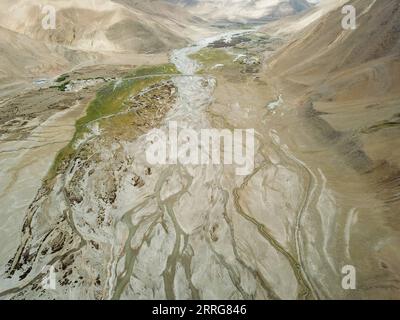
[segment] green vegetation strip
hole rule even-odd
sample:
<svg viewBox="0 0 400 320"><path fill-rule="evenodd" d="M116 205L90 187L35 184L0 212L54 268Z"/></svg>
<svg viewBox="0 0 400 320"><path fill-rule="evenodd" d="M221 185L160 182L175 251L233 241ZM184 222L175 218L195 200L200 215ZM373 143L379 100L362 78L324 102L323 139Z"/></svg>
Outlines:
<svg viewBox="0 0 400 320"><path fill-rule="evenodd" d="M224 68L231 67L237 64L234 61L234 56L228 52L224 49L205 48L189 56L189 58L193 59L199 62L203 66L198 73L204 73L204 72L212 70L215 66L219 64L224 66Z"/></svg>
<svg viewBox="0 0 400 320"><path fill-rule="evenodd" d="M67 168L69 161L74 155L76 151L76 146L78 141L84 138L85 134L89 133L88 124L108 116L114 115L124 110L124 103L130 96L135 95L144 89L156 83L169 78L167 74L176 74L179 72L169 64L164 65L152 66L146 66L135 69L130 75L130 77L145 77L142 79L124 79L119 83L115 81L108 83L98 91L94 100L89 105L86 112L86 115L78 120L75 125L75 132L73 137L69 144L58 153L54 162L45 180L46 184L50 184L58 174L62 172Z"/></svg>
<svg viewBox="0 0 400 320"><path fill-rule="evenodd" d="M169 63L168 64L143 66L137 68L133 70L134 71L130 73L124 78L130 78L147 76L154 75L172 75L181 73L175 68L177 67L173 64Z"/></svg>

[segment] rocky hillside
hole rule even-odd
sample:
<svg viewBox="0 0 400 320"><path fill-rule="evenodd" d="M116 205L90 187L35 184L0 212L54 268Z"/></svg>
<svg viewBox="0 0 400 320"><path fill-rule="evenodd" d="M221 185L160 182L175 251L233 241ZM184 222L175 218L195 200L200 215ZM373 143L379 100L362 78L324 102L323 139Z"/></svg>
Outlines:
<svg viewBox="0 0 400 320"><path fill-rule="evenodd" d="M180 5L186 8L191 12L204 17L209 20L223 21L238 22L242 22L258 20L270 20L297 13L309 9L311 5L307 0L260 0L256 1L246 0L231 0L227 1L221 0L202 0L198 1L194 0L168 0L169 2Z"/></svg>
<svg viewBox="0 0 400 320"><path fill-rule="evenodd" d="M5 35L0 38L0 48L5 47L2 62L0 66L0 76L4 81L28 75L38 75L69 67L92 60L98 60L105 55L110 57L120 54L142 55L166 53L171 49L183 46L204 26L201 19L197 19L183 9L175 7L163 1L140 2L128 0L113 1L109 0L83 1L50 1L46 3L53 6L57 9L56 30L45 30L42 26L42 19L46 16L42 12L42 2L37 0L30 1L20 0L13 1L5 0L0 3L0 21L1 33ZM19 58L29 52L29 59ZM136 63L133 55L130 63ZM129 63L129 59L124 62Z"/></svg>
<svg viewBox="0 0 400 320"><path fill-rule="evenodd" d="M339 156L336 161L344 163L358 174L359 182L364 181L381 202L379 213L386 225L398 232L400 228L399 210L400 196L400 118L399 110L400 98L400 4L397 0L353 0L348 3L354 5L358 13L357 30L344 30L341 25L342 14L340 8L332 11L305 28L295 39L270 61L268 73L278 75L279 81L286 91L296 96L296 105L311 119L319 139Z"/></svg>

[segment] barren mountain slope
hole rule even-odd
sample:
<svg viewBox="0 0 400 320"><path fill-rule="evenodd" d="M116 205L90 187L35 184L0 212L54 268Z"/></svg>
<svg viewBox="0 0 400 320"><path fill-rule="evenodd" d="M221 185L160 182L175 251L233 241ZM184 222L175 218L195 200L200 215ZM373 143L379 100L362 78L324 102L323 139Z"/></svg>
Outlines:
<svg viewBox="0 0 400 320"><path fill-rule="evenodd" d="M323 116L334 128L340 131L352 130L366 132L374 131L377 135L380 130L370 129L384 121L396 121L396 115L398 111L396 104L400 98L400 2L393 0L383 1L351 1L358 11L357 30L343 30L341 23L342 15L339 9L330 13L303 31L299 37L282 50L270 63L272 74L279 74L288 86L307 92L306 97L312 99L317 110L329 113ZM393 157L393 161L397 161L400 157ZM395 126L392 130L398 130Z"/></svg>
<svg viewBox="0 0 400 320"><path fill-rule="evenodd" d="M42 19L45 15L41 13L41 1L19 1L11 3L7 1L2 5L3 15L1 21L2 26L11 30L27 35L33 39L67 45L86 50L102 50L106 51L133 50L139 52L160 51L169 49L185 42L185 29L189 27L186 23L191 16L181 10L177 12L172 12L167 4L159 1L152 1L152 11L146 10L146 6L129 1L122 1L118 3L106 0L92 2L72 1L51 1L47 4L53 5L57 10L57 26L55 30L43 30L42 25ZM157 12L165 12L158 16ZM17 14L20 18L16 19Z"/></svg>
<svg viewBox="0 0 400 320"><path fill-rule="evenodd" d="M50 74L54 75L62 73L66 69L73 65L77 65L83 61L89 62L98 60L102 55L94 52L87 52L66 47L59 45L47 44L33 40L29 37L4 28L0 27L0 49L1 53L0 68L0 85L10 85L16 80L23 80L27 77L39 77L43 75Z"/></svg>
<svg viewBox="0 0 400 320"><path fill-rule="evenodd" d="M307 27L324 16L328 13L338 8L343 6L349 0L318 0L314 2L314 6L308 10L303 11L295 15L284 17L276 21L269 22L259 30L264 31L270 34L272 33L276 35L283 36L293 36L294 34L298 36L296 33Z"/></svg>
<svg viewBox="0 0 400 320"><path fill-rule="evenodd" d="M185 7L190 11L211 20L225 20L235 22L242 22L254 20L268 20L293 14L307 9L310 7L310 3L305 0L260 0L256 1L230 0L203 0L199 1L187 0L166 0L173 3L177 3Z"/></svg>
<svg viewBox="0 0 400 320"><path fill-rule="evenodd" d="M3 0L0 5L0 24L3 33L7 33L7 38L1 37L0 46L9 48L3 52L4 59L1 68L4 81L35 74L31 65L25 61L32 61L37 68L37 75L48 73L90 61L104 59L108 62L136 64L137 55L160 54L166 54L170 49L183 46L192 36L204 30L202 20L194 18L182 9L173 10L170 5L160 1L151 1L144 4L131 1L115 1L107 0L85 1L49 1L45 3L56 7L56 30L45 30L42 26L42 21L45 15L42 11L42 2L37 0L30 1L20 0L15 1ZM24 52L32 52L33 59L18 59L21 53L17 43L21 43ZM130 55L130 60L126 59L125 55ZM57 68L53 67L55 60Z"/></svg>

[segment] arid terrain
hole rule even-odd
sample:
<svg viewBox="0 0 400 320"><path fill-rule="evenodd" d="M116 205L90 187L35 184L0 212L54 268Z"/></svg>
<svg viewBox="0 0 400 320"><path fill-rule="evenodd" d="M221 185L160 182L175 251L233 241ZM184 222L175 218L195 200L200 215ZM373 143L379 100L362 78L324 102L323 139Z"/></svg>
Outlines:
<svg viewBox="0 0 400 320"><path fill-rule="evenodd" d="M57 28L44 30L41 0L2 0L0 7L0 299L277 299L299 300L338 299L400 299L400 76L400 3L396 0L331 0L189 1L169 0L139 1L123 0L45 1L57 10ZM229 134L245 128L254 131L254 155L250 172L240 176L234 163L208 165L178 162L171 151L194 140L192 136L167 142L166 163L149 163L148 150L159 142L153 132L171 134L171 124L177 124L176 130L190 129L200 134L205 128ZM356 9L356 29L345 29L342 24L345 4ZM249 146L249 140L234 141L234 159ZM197 154L204 155L204 145L198 141L194 147ZM227 156L229 148L224 144L216 151Z"/></svg>

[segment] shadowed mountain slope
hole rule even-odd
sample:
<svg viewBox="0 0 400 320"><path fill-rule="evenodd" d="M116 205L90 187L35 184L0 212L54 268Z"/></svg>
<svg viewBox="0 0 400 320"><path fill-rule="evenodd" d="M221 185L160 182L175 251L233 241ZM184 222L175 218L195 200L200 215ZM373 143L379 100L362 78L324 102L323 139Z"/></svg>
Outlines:
<svg viewBox="0 0 400 320"><path fill-rule="evenodd" d="M320 130L320 137L326 137L326 143L338 148L348 163L358 172L369 179L387 205L387 209L399 211L392 206L398 206L400 199L400 40L400 3L395 0L376 1L372 0L356 0L347 2L357 9L357 30L343 30L341 23L343 16L340 7L323 16L304 29L285 47L269 61L268 75L276 75L280 83L291 95L296 96L299 106L305 107L305 112L318 117L318 126ZM400 219L397 215L394 221L400 224Z"/></svg>

